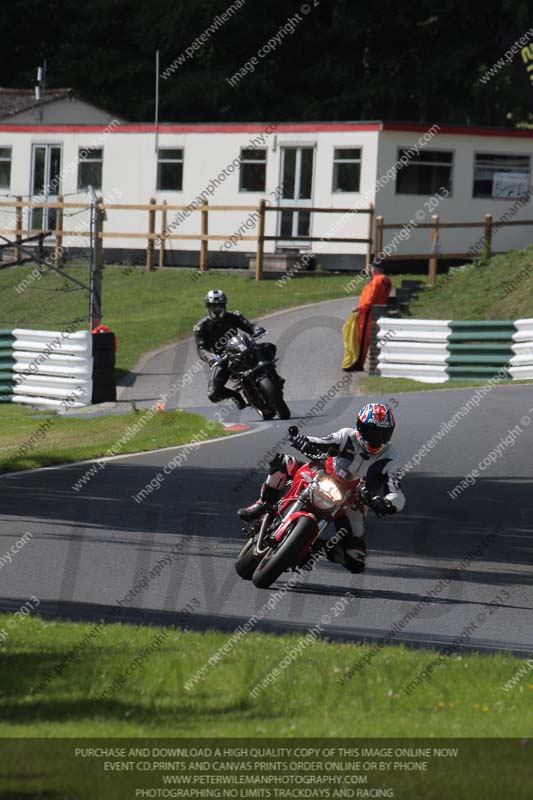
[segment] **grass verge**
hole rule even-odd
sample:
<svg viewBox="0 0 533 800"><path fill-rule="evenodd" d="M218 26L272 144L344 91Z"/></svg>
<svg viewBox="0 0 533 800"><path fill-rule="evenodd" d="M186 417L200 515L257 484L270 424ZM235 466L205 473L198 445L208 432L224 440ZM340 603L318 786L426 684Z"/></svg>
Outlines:
<svg viewBox="0 0 533 800"><path fill-rule="evenodd" d="M431 289L426 287L410 305L410 312L413 317L420 318L465 320L474 319L516 319L533 317L533 281L529 278L533 271L533 245L523 249L496 256L485 262L479 260L446 275L439 276L435 287Z"/></svg>
<svg viewBox="0 0 533 800"><path fill-rule="evenodd" d="M0 653L0 735L4 737L223 737L344 737L520 737L530 735L533 725L533 684L529 671L508 693L502 688L526 662L505 653L447 655L426 681L408 695L403 688L435 658L435 651L409 649L402 646L383 646L371 661L371 666L354 672L354 667L371 649L371 645L314 641L265 689L252 696L251 692L305 636L250 633L216 663L190 691L184 686L230 638L214 630L204 633L173 629L112 624L104 626L96 636L83 638L94 626L88 623L46 622L36 617L0 616L0 629L6 632Z"/></svg>
<svg viewBox="0 0 533 800"><path fill-rule="evenodd" d="M0 405L0 473L96 458L108 455L117 455L183 444L192 441L195 435L208 439L227 434L221 423L208 422L201 416L179 410L158 412L148 417L148 411L134 411L124 414L106 415L90 418L76 418L40 412L13 404ZM119 448L109 452L115 446Z"/></svg>
<svg viewBox="0 0 533 800"><path fill-rule="evenodd" d="M474 388L485 384L488 380L455 380L442 383L426 383L406 378L386 378L379 376L362 375L358 385L358 389L361 394L369 395L384 394L391 394L420 391L455 389L464 388ZM513 380L503 380L498 383L498 386L504 386L533 383L533 380L525 380L521 381Z"/></svg>
<svg viewBox="0 0 533 800"><path fill-rule="evenodd" d="M162 269L148 274L140 270L109 267L103 273L103 321L116 333L119 343L117 366L122 372L131 370L141 355L191 333L194 323L205 314L203 299L209 288L221 288L227 293L230 307L253 319L284 308L332 299L349 297L344 288L352 278L352 274L296 278L280 288L273 279L257 283L246 275L218 270L203 274L187 269ZM29 264L0 271L0 327L25 327L61 330L70 320L87 315L87 298L85 292L72 289L66 279L54 273L46 273L32 283L20 294L15 289L35 269L35 265ZM65 271L85 282L88 278L88 267L68 267ZM398 285L402 278L410 276L393 276L393 284ZM83 329L87 323L81 321L78 328Z"/></svg>

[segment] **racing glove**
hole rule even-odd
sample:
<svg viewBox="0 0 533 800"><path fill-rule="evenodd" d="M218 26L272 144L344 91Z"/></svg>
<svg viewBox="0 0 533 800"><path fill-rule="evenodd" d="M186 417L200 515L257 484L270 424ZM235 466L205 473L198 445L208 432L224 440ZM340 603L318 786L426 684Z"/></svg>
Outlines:
<svg viewBox="0 0 533 800"><path fill-rule="evenodd" d="M298 434L292 441L292 446L296 449L303 453L307 447L311 444L306 436L302 434Z"/></svg>
<svg viewBox="0 0 533 800"><path fill-rule="evenodd" d="M390 501L378 495L369 499L367 503L377 516L380 517L396 513L396 509Z"/></svg>
<svg viewBox="0 0 533 800"><path fill-rule="evenodd" d="M260 326L256 326L254 329L254 336L256 336L257 337L266 333L266 329L264 327Z"/></svg>
<svg viewBox="0 0 533 800"><path fill-rule="evenodd" d="M210 367L213 367L219 363L221 359L221 357L215 354L211 354L208 362Z"/></svg>

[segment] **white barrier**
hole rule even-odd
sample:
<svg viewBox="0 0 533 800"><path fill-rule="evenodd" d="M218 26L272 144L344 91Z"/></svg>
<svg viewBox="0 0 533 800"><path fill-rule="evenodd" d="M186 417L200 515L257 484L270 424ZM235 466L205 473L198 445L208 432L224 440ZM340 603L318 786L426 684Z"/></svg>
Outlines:
<svg viewBox="0 0 533 800"><path fill-rule="evenodd" d="M93 373L92 337L90 331L65 332L14 329L13 355L15 362L13 367L14 377L13 402L36 405L45 408L76 408L88 405L92 403Z"/></svg>
<svg viewBox="0 0 533 800"><path fill-rule="evenodd" d="M90 331L79 331L70 333L66 331L38 331L27 329L16 329L12 331L14 338L13 349L22 351L58 353L58 352L86 357L92 357L92 336Z"/></svg>
<svg viewBox="0 0 533 800"><path fill-rule="evenodd" d="M88 379L92 377L93 362L92 355L90 358L70 355L60 355L52 354L47 357L45 363L37 363L35 357L35 352L19 351L15 351L16 361L13 368L15 373L30 372L33 374L44 374L62 376L71 376L80 377Z"/></svg>
<svg viewBox="0 0 533 800"><path fill-rule="evenodd" d="M450 333L449 320L428 320L393 318L381 317L378 321L378 340L386 339L390 341L435 342L445 343Z"/></svg>
<svg viewBox="0 0 533 800"><path fill-rule="evenodd" d="M380 351L377 364L379 372L383 377L403 377L429 383L440 383L448 380L446 366L449 355L447 345L450 329L449 320L422 320L400 319L383 317L378 320L378 347Z"/></svg>
<svg viewBox="0 0 533 800"><path fill-rule="evenodd" d="M512 338L513 340L512 349L513 355L510 361L510 366L509 371L513 379L529 379L533 378L533 319L520 319L515 322L516 331Z"/></svg>

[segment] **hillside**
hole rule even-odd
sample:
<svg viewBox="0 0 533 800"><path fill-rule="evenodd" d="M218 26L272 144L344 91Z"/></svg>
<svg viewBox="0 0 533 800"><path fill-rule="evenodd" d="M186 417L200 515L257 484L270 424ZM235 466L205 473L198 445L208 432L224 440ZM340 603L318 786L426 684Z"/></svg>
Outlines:
<svg viewBox="0 0 533 800"><path fill-rule="evenodd" d="M410 310L413 317L420 318L449 319L517 319L533 316L533 245L521 250L495 256L484 264L464 266L453 272L439 277L435 289L426 288L416 301L411 302Z"/></svg>

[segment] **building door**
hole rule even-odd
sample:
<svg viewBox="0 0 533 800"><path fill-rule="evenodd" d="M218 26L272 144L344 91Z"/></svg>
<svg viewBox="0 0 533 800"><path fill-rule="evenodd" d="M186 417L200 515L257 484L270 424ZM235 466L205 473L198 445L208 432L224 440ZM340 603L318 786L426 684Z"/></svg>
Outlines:
<svg viewBox="0 0 533 800"><path fill-rule="evenodd" d="M310 236L311 226L311 214L313 185L314 147L282 147L281 170L282 196L279 203L281 208L285 206L297 209L279 212L278 236L279 240L287 240L293 237L306 238Z"/></svg>
<svg viewBox="0 0 533 800"><path fill-rule="evenodd" d="M55 202L61 191L61 145L44 144L46 145L33 145L32 154L31 199L36 202ZM34 208L31 212L30 228L38 230L51 230L55 228L56 222L56 209Z"/></svg>

